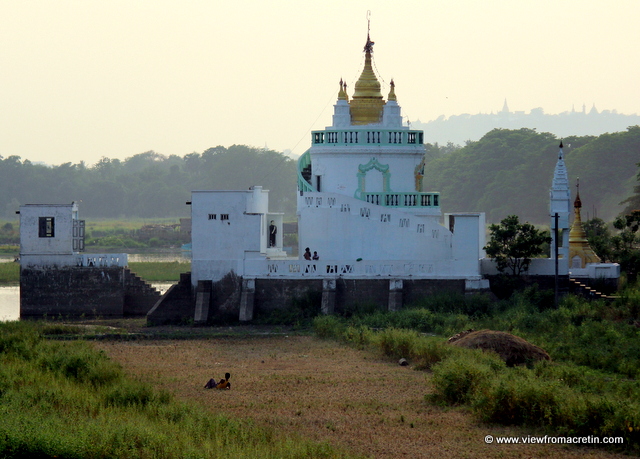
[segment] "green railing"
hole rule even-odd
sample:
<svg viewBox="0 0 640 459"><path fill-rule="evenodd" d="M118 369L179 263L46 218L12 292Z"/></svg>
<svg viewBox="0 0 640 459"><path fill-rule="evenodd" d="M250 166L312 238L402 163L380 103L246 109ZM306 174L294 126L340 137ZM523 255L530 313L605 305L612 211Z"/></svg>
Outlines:
<svg viewBox="0 0 640 459"><path fill-rule="evenodd" d="M312 145L335 146L341 146L349 144L376 145L422 145L424 141L424 136L423 131L419 130L387 129L351 129L336 130L330 129L319 131L312 131Z"/></svg>
<svg viewBox="0 0 640 459"><path fill-rule="evenodd" d="M359 197L364 201L377 205L388 207L439 207L439 193L435 192L415 192L383 193L365 192Z"/></svg>
<svg viewBox="0 0 640 459"><path fill-rule="evenodd" d="M303 175L303 171L311 166L310 150L308 150L300 156L298 160L298 169L297 173L298 175L298 190L304 192L316 192L315 188L307 181Z"/></svg>

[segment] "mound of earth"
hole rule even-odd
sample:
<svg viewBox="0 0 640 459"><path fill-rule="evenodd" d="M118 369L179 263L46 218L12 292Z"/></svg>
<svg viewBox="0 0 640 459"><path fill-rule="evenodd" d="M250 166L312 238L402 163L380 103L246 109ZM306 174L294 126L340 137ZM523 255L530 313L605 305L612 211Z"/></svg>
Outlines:
<svg viewBox="0 0 640 459"><path fill-rule="evenodd" d="M530 363L541 360L551 360L547 352L539 347L532 344L520 337L504 332L488 330L482 330L478 331L468 330L451 337L448 341L450 344L464 348L490 350L495 352L505 361L508 366L520 365Z"/></svg>

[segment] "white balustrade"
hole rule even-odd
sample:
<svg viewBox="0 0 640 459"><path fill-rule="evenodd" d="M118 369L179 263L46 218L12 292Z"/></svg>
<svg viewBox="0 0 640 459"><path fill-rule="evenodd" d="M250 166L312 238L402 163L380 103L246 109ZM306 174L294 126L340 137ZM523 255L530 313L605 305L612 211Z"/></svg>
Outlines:
<svg viewBox="0 0 640 459"><path fill-rule="evenodd" d="M76 265L80 267L123 267L128 265L128 258L127 254L82 254L76 256Z"/></svg>
<svg viewBox="0 0 640 459"><path fill-rule="evenodd" d="M342 276L358 278L384 276L401 277L434 278L434 273L439 273L436 277L446 278L452 277L453 271L452 263L447 261L440 261L426 262L422 260L416 261L399 260L395 261L383 260L378 261L372 260L326 260L312 261L292 259L278 260L268 259L264 260L258 259L245 259L244 264L244 276L253 277L321 278Z"/></svg>

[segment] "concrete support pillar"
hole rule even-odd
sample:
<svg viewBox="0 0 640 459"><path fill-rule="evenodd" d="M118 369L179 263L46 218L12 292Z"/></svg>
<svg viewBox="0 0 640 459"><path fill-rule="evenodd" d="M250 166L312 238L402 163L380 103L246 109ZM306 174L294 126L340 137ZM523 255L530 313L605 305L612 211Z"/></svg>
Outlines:
<svg viewBox="0 0 640 459"><path fill-rule="evenodd" d="M403 296L403 280L399 279L391 279L389 283L389 290L388 311L397 311L402 308Z"/></svg>
<svg viewBox="0 0 640 459"><path fill-rule="evenodd" d="M209 309L211 303L212 283L211 281L199 281L196 290L196 304L194 316L194 323L199 324L206 323L208 319Z"/></svg>
<svg viewBox="0 0 640 459"><path fill-rule="evenodd" d="M329 315L333 314L335 309L336 289L336 279L323 279L323 285L321 306L321 310L322 314Z"/></svg>
<svg viewBox="0 0 640 459"><path fill-rule="evenodd" d="M255 279L242 279L242 287L240 303L240 309L239 320L242 322L247 322L253 320L253 316L255 293Z"/></svg>

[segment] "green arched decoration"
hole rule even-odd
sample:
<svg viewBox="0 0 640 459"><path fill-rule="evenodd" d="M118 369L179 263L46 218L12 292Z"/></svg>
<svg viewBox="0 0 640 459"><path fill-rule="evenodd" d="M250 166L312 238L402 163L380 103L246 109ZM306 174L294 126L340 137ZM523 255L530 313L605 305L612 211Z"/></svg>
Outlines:
<svg viewBox="0 0 640 459"><path fill-rule="evenodd" d="M365 183L365 177L367 172L374 169L382 173L383 179L383 193L391 193L390 184L390 178L389 165L380 164L374 156L368 163L359 165L357 174L358 180L358 187L355 193L354 197L358 199L362 199L362 193L366 192Z"/></svg>

